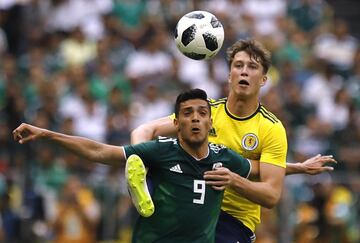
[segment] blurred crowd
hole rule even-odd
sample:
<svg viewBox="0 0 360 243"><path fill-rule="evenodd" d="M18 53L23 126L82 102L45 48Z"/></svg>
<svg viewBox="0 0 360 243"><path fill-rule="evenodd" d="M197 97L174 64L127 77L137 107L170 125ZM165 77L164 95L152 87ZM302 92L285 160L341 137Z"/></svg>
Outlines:
<svg viewBox="0 0 360 243"><path fill-rule="evenodd" d="M137 216L128 197L122 165L115 168L85 161L44 141L26 145L15 144L11 135L12 130L23 122L69 134L83 136L102 142L119 145L130 143L130 130L143 123L172 113L174 98L181 91L190 87L204 88L212 98L226 97L228 91L227 82L228 69L225 58L226 48L240 38L256 38L272 52L273 65L269 72L269 80L262 90L262 103L282 121L287 130L289 146L288 161L300 161L317 154L332 154L338 162L333 173L314 176L294 175L287 177L283 198L277 209L263 210L262 222L257 231L258 243L288 242L307 243L355 243L360 241L360 58L359 39L349 30L349 23L335 15L336 11L324 0L81 0L0 0L0 242L73 242L80 243L103 242L129 242L133 223ZM177 20L186 13L198 9L210 11L218 17L225 29L225 41L219 54L209 61L194 61L181 55L174 44L173 35Z"/></svg>

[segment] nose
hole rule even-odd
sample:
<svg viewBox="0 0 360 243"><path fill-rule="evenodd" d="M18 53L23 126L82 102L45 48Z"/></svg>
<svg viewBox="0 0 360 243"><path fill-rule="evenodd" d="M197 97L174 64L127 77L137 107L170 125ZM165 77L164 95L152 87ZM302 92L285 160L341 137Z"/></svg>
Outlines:
<svg viewBox="0 0 360 243"><path fill-rule="evenodd" d="M198 112L194 112L193 114L192 121L194 122L198 122L199 120L200 115L199 114Z"/></svg>
<svg viewBox="0 0 360 243"><path fill-rule="evenodd" d="M248 74L248 69L247 65L244 65L241 69L241 75L243 76L247 76Z"/></svg>

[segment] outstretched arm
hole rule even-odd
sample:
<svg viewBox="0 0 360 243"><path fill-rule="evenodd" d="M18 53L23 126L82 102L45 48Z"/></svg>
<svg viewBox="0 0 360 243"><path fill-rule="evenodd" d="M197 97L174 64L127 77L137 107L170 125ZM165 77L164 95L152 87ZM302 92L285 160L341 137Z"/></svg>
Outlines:
<svg viewBox="0 0 360 243"><path fill-rule="evenodd" d="M259 182L254 182L242 177L226 168L218 168L220 169L205 172L204 178L207 184L212 186L215 190L224 190L227 185L232 188L237 192L246 198L266 208L271 208L275 206L279 200L281 195L283 180L285 172L283 168L266 163L261 163L259 168L253 166L259 163L258 161L252 161L252 169L256 169L250 173L254 175L259 174ZM299 173L303 173L313 175L328 171L332 171L333 167L323 165L327 163L336 163L336 162L331 155L322 156L320 155L316 155L301 163L288 163L286 170L287 175Z"/></svg>
<svg viewBox="0 0 360 243"><path fill-rule="evenodd" d="M164 117L159 119L158 119L141 125L132 131L131 136L131 144L135 144L147 141L154 139L159 136L171 136L175 137L176 133L176 129L170 117Z"/></svg>
<svg viewBox="0 0 360 243"><path fill-rule="evenodd" d="M329 171L333 171L334 168L330 166L326 166L324 165L330 163L334 164L337 163L335 159L334 160L332 155L322 155L318 154L318 155L312 157L308 159L303 162L291 163L287 163L286 171L286 175L298 174L301 173L313 175L319 174L323 172Z"/></svg>
<svg viewBox="0 0 360 243"><path fill-rule="evenodd" d="M90 161L102 163L111 165L115 165L125 161L125 156L123 148L120 146L114 146L101 143L85 138L77 136L72 136L59 133L27 124L23 123L13 131L13 138L21 144L41 139L45 139L55 143L56 144L61 146L75 154Z"/></svg>

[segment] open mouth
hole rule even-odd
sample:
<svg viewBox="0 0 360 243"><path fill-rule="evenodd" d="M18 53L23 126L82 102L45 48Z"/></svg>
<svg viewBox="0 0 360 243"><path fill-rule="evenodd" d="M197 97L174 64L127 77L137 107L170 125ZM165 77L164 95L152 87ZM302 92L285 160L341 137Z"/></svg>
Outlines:
<svg viewBox="0 0 360 243"><path fill-rule="evenodd" d="M246 80L240 80L238 83L241 85L249 85L249 82Z"/></svg>
<svg viewBox="0 0 360 243"><path fill-rule="evenodd" d="M193 133L197 133L200 132L200 128L193 128L191 129Z"/></svg>

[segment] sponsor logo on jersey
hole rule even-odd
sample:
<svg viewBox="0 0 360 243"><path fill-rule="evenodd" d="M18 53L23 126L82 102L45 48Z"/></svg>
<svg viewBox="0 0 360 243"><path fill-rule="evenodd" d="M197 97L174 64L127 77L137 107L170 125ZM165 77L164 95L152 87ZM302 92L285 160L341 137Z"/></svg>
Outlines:
<svg viewBox="0 0 360 243"><path fill-rule="evenodd" d="M208 135L213 137L217 137L217 136L215 128L213 128L210 130Z"/></svg>
<svg viewBox="0 0 360 243"><path fill-rule="evenodd" d="M177 144L177 140L176 138L172 138L160 136L158 136L158 141L161 142L173 142L173 144Z"/></svg>
<svg viewBox="0 0 360 243"><path fill-rule="evenodd" d="M227 147L226 146L219 144L209 143L209 147L213 152L218 153L223 149Z"/></svg>
<svg viewBox="0 0 360 243"><path fill-rule="evenodd" d="M259 141L256 135L252 133L247 133L242 139L242 145L245 150L251 151L257 148Z"/></svg>
<svg viewBox="0 0 360 243"><path fill-rule="evenodd" d="M215 170L217 168L219 168L223 166L224 165L220 162L216 162L218 163L214 163L212 169Z"/></svg>
<svg viewBox="0 0 360 243"><path fill-rule="evenodd" d="M179 173L183 173L183 171L181 169L180 165L178 164L170 168L170 172L171 171Z"/></svg>

